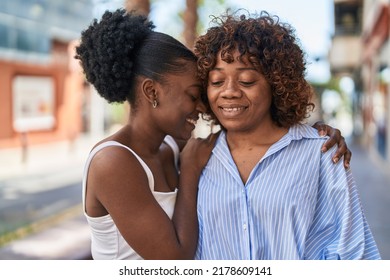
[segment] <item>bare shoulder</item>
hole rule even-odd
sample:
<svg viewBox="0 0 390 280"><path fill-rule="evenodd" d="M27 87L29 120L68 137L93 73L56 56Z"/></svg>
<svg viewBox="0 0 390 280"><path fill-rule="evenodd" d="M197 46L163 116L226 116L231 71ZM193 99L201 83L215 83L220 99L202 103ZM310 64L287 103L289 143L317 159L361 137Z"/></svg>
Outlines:
<svg viewBox="0 0 390 280"><path fill-rule="evenodd" d="M123 195L131 195L132 198L138 191L149 191L149 185L146 173L135 155L124 147L118 146L109 146L97 152L91 163L88 178L88 188L92 187L98 200L108 203L117 200L114 198Z"/></svg>
<svg viewBox="0 0 390 280"><path fill-rule="evenodd" d="M133 153L124 147L120 146L109 146L104 148L97 152L92 160L90 168L92 170L96 170L99 177L104 177L108 176L113 177L117 176L124 175L128 176L134 174L134 176L139 175L140 171L144 171L139 161Z"/></svg>
<svg viewBox="0 0 390 280"><path fill-rule="evenodd" d="M120 146L107 146L96 153L93 158L90 165L87 177L86 198L86 209L88 214L95 217L104 215L111 212L112 204L117 203L120 197L124 195L134 197L133 193L136 186L142 187L143 184L147 190L148 184L146 175L135 156L131 152L125 148Z"/></svg>

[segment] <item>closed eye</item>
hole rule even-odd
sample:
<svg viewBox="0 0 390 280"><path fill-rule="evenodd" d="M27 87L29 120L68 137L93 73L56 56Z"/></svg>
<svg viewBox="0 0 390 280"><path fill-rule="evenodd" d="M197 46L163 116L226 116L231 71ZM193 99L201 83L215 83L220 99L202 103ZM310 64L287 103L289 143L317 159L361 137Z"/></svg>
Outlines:
<svg viewBox="0 0 390 280"><path fill-rule="evenodd" d="M194 102L198 100L198 96L190 95L191 100Z"/></svg>
<svg viewBox="0 0 390 280"><path fill-rule="evenodd" d="M223 83L223 81L210 81L210 85L213 86L217 87L222 85Z"/></svg>
<svg viewBox="0 0 390 280"><path fill-rule="evenodd" d="M248 82L244 81L240 81L239 83L244 86L247 87L254 85L256 83L254 81Z"/></svg>

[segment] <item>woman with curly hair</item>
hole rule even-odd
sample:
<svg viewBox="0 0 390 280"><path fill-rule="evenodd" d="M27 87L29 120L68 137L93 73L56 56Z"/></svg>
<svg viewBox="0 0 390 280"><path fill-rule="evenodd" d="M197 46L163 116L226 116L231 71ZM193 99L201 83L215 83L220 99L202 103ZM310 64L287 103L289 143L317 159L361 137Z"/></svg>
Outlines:
<svg viewBox="0 0 390 280"><path fill-rule="evenodd" d="M311 101L313 90L305 78L305 59L291 26L282 22L275 16L263 12L259 15L242 15L228 14L215 20L216 26L209 28L205 35L200 36L195 45L199 73L207 88L208 104L222 128L210 158L203 171L199 182L198 201L199 237L196 259L379 259L380 255L360 205L358 193L350 169L345 169L341 162L330 164L335 147L324 153L319 152L327 138L319 136L316 130L304 123L310 109L314 107Z"/></svg>
<svg viewBox="0 0 390 280"><path fill-rule="evenodd" d="M101 141L93 148L86 163L83 184L83 194L84 212L91 229L91 249L93 259L192 259L195 253L198 231L196 204L198 180L202 169L208 159L215 140L214 134L203 140L190 138L200 113L205 112L205 107L201 99L202 84L196 75L196 57L192 52L174 38L165 34L153 31L154 26L144 17L121 9L114 12L105 12L99 23L96 19L82 34L80 44L76 50L76 58L80 60L87 79L96 89L99 94L109 102L129 102L131 107L128 123L116 133ZM189 140L179 156L179 148L174 138L183 141Z"/></svg>

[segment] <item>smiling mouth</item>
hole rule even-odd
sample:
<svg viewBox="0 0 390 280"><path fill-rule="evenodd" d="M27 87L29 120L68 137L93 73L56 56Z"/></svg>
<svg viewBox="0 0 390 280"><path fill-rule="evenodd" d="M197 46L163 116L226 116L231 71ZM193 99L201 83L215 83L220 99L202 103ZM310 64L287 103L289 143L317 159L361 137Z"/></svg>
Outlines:
<svg viewBox="0 0 390 280"><path fill-rule="evenodd" d="M223 111L229 113L237 113L242 111L246 109L248 107L241 106L239 107L218 107Z"/></svg>
<svg viewBox="0 0 390 280"><path fill-rule="evenodd" d="M237 117L247 110L248 108L248 106L228 106L230 107L219 106L219 109L223 116L230 118L233 117Z"/></svg>
<svg viewBox="0 0 390 280"><path fill-rule="evenodd" d="M197 120L196 119L188 118L185 120L189 123L194 125L195 127L197 123Z"/></svg>

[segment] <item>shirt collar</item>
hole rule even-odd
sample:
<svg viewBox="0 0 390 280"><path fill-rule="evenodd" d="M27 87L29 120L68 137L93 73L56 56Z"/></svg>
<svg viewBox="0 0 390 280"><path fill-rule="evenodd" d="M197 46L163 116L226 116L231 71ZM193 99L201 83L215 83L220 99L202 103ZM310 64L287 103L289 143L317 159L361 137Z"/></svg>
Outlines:
<svg viewBox="0 0 390 280"><path fill-rule="evenodd" d="M305 124L298 124L289 128L289 131L278 141L271 146L266 153L262 159L263 160L273 154L284 148L289 145L293 141L300 140L304 138L312 139L324 138L318 135L318 131L310 126ZM213 154L217 156L226 167L227 164L230 169L235 165L233 160L227 143L225 131L221 131L216 143Z"/></svg>

